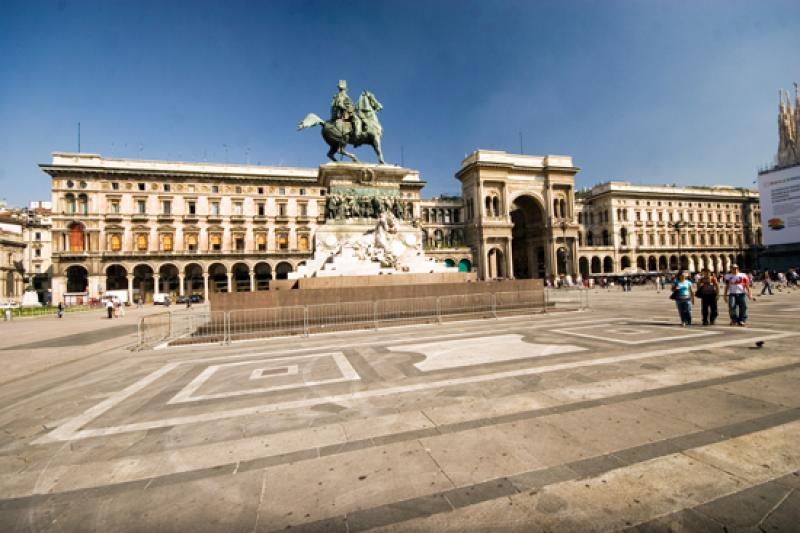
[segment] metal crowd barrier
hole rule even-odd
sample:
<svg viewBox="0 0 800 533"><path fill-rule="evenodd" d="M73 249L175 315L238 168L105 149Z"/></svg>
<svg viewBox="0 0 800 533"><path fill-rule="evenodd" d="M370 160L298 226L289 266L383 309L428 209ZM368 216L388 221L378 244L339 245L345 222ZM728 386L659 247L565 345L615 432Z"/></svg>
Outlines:
<svg viewBox="0 0 800 533"><path fill-rule="evenodd" d="M583 310L589 307L588 289L559 289L545 288L545 291L521 291L351 302L284 307L237 310L226 312L201 309L158 313L141 318L139 324L139 348L166 344L172 346L213 343L228 344L234 341L329 332L335 332L461 320L496 318L524 314Z"/></svg>

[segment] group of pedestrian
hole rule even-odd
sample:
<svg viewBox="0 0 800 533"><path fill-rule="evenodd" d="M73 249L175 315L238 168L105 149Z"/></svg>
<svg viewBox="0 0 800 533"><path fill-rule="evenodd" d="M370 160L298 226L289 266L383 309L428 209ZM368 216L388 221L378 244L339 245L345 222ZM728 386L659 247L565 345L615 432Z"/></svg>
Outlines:
<svg viewBox="0 0 800 533"><path fill-rule="evenodd" d="M124 305L119 299L113 298L108 298L105 303L106 310L108 319L116 318L120 318L124 317L125 313Z"/></svg>
<svg viewBox="0 0 800 533"><path fill-rule="evenodd" d="M738 265L733 264L729 273L719 278L706 268L696 277L694 282L688 278L685 272L681 271L673 282L670 298L675 300L682 326L687 327L692 325L692 307L696 298L700 298L702 320L703 326L714 325L718 315L718 309L717 302L722 292L727 303L731 326L745 327L747 319L747 301L753 299L751 287L752 283L748 275L739 271Z"/></svg>

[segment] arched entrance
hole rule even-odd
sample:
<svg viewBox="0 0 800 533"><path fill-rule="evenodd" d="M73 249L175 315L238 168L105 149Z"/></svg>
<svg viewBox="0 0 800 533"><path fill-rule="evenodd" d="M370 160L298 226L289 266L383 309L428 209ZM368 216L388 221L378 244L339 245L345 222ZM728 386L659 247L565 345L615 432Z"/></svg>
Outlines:
<svg viewBox="0 0 800 533"><path fill-rule="evenodd" d="M254 268L256 286L256 290L268 290L269 286L269 282L272 278L272 273L271 266L267 263L262 262L256 264Z"/></svg>
<svg viewBox="0 0 800 533"><path fill-rule="evenodd" d="M590 271L589 270L589 262L587 258L582 256L579 260L579 270L580 274L584 277L588 277Z"/></svg>
<svg viewBox="0 0 800 533"><path fill-rule="evenodd" d="M622 256L620 260L621 262L621 269L623 270L630 269L631 267L631 261L629 257L627 256Z"/></svg>
<svg viewBox="0 0 800 533"><path fill-rule="evenodd" d="M67 293L83 293L88 291L88 272L85 267L78 265L73 265L66 269L67 287Z"/></svg>
<svg viewBox="0 0 800 533"><path fill-rule="evenodd" d="M159 283L158 292L168 294L174 296L178 294L180 286L178 274L179 274L178 268L172 264L163 264L159 269Z"/></svg>
<svg viewBox="0 0 800 533"><path fill-rule="evenodd" d="M471 272L472 268L472 266L471 262L467 259L461 259L458 264L459 273L460 272Z"/></svg>
<svg viewBox="0 0 800 533"><path fill-rule="evenodd" d="M487 255L487 273L488 279L505 278L505 260L503 252L497 248L492 248Z"/></svg>
<svg viewBox="0 0 800 533"><path fill-rule="evenodd" d="M228 292L229 290L228 285L227 270L224 264L218 263L214 263L208 268L210 291L213 292Z"/></svg>
<svg viewBox="0 0 800 533"><path fill-rule="evenodd" d="M454 260L449 258L445 260L445 266L450 267L452 267L451 268L456 266L456 264Z"/></svg>
<svg viewBox="0 0 800 533"><path fill-rule="evenodd" d="M659 269L657 260L655 256L650 256L648 259L647 270L651 272L653 272Z"/></svg>
<svg viewBox="0 0 800 533"><path fill-rule="evenodd" d="M596 274L598 274L602 272L601 261L599 257L596 256L591 258L591 273Z"/></svg>
<svg viewBox="0 0 800 533"><path fill-rule="evenodd" d="M512 237L512 252L514 277L518 279L544 278L546 274L546 255L547 233L546 235L544 209L538 200L531 196L524 195L515 199L511 205Z"/></svg>
<svg viewBox="0 0 800 533"><path fill-rule="evenodd" d="M193 263L185 266L184 271L185 278L184 281L185 286L184 288L185 294L189 296L195 295L204 296L204 284L202 267L199 264Z"/></svg>
<svg viewBox="0 0 800 533"><path fill-rule="evenodd" d="M606 273L612 273L614 269L613 265L613 261L611 257L610 256L606 256L603 261L603 272Z"/></svg>
<svg viewBox="0 0 800 533"><path fill-rule="evenodd" d="M637 258L637 267L640 271L644 271L648 270L647 267L646 260L644 256L640 256L638 257Z"/></svg>
<svg viewBox="0 0 800 533"><path fill-rule="evenodd" d="M128 286L127 277L127 269L120 265L111 265L106 268L106 291L115 290L127 290Z"/></svg>
<svg viewBox="0 0 800 533"><path fill-rule="evenodd" d="M232 267L233 279L233 288L234 292L246 292L250 291L250 283L249 266L244 263L237 263Z"/></svg>
<svg viewBox="0 0 800 533"><path fill-rule="evenodd" d="M557 249L556 255L557 259L557 271L559 275L567 275L567 268L568 252L566 247L562 246Z"/></svg>
<svg viewBox="0 0 800 533"><path fill-rule="evenodd" d="M288 279L288 273L292 272L292 267L290 263L286 262L281 262L276 266L275 271L276 275L276 279Z"/></svg>
<svg viewBox="0 0 800 533"><path fill-rule="evenodd" d="M14 271L9 271L6 273L5 286L6 284L5 291L7 297L12 297L16 296L15 280Z"/></svg>
<svg viewBox="0 0 800 533"><path fill-rule="evenodd" d="M143 303L149 303L153 301L154 285L153 269L148 265L138 265L134 268L133 273L134 277L133 282L133 295L134 301L138 301L140 298Z"/></svg>

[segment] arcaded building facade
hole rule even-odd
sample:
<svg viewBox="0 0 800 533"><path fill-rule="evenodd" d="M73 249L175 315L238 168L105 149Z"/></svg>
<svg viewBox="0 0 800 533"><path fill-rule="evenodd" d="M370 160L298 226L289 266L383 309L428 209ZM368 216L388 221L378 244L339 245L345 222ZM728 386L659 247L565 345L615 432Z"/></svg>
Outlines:
<svg viewBox="0 0 800 533"><path fill-rule="evenodd" d="M112 291L123 291L131 301L150 301L156 293L208 296L217 291L267 291L271 280L284 279L313 256L316 229L325 223L327 188L320 169L109 159L97 155L54 153L52 163L40 165L52 178L52 233L45 234L52 249L52 302L79 303ZM568 156L534 156L479 150L466 157L455 175L462 185L462 197L420 198L423 182L416 171L409 170L400 187L401 198L413 202L413 223L420 228L426 254L462 271L476 270L480 278L543 278L665 271L679 268L725 270L735 261L751 267L760 243L758 196L754 190L725 187L640 186L622 182L605 183L576 192L574 181L579 169Z"/></svg>
<svg viewBox="0 0 800 533"><path fill-rule="evenodd" d="M52 177L53 300L74 303L88 297L98 298L108 290L127 291L130 300L151 300L154 293L208 295L213 291L264 290L271 279L281 279L311 256L315 229L320 221L324 191L317 182L317 169L106 159L94 154L55 154L52 163L40 167Z"/></svg>
<svg viewBox="0 0 800 533"><path fill-rule="evenodd" d="M579 192L576 196L577 221L580 227L577 269L582 275L629 272L660 272L681 269L697 271L707 268L714 272L728 271L732 263L739 263L742 268L751 268L761 244L760 214L758 192L748 189L725 186L703 187L634 185L630 183L611 181Z"/></svg>
<svg viewBox="0 0 800 533"><path fill-rule="evenodd" d="M22 263L26 247L23 237L23 223L18 220L0 217L0 303L19 302L25 289L22 275L18 272L17 263Z"/></svg>

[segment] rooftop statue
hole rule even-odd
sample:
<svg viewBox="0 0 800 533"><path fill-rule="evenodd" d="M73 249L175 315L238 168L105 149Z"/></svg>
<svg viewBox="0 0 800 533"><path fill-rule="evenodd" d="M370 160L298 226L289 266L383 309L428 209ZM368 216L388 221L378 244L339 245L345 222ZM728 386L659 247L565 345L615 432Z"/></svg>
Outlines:
<svg viewBox="0 0 800 533"><path fill-rule="evenodd" d="M337 161L335 155L345 156L358 163L357 156L345 150L348 144L357 147L364 145L371 145L375 151L379 164L385 164L381 148L382 127L376 115L384 108L371 92L365 90L361 94L355 106L347 93L347 85L345 80L340 80L338 87L338 92L332 99L330 120L325 121L313 113L309 113L298 125L297 129L301 130L318 125L322 125L322 136L330 148L327 155L330 160Z"/></svg>
<svg viewBox="0 0 800 533"><path fill-rule="evenodd" d="M777 166L784 167L800 164L800 94L798 94L798 84L795 82L795 105L793 110L789 94L783 90L779 91L779 114L778 118L779 132L779 144L777 156Z"/></svg>

